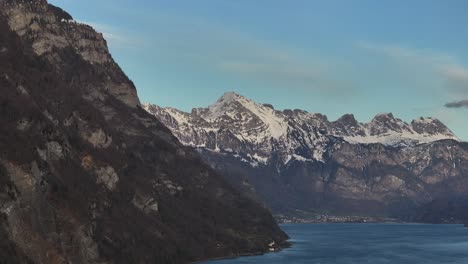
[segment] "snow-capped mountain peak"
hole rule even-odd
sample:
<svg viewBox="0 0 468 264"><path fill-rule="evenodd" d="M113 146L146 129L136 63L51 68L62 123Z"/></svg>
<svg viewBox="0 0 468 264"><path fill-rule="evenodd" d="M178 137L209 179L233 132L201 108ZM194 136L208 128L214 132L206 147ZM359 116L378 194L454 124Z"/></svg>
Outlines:
<svg viewBox="0 0 468 264"><path fill-rule="evenodd" d="M222 96L213 104L208 107L207 111L202 111L202 117L208 121L213 121L220 117L224 115L228 115L231 113L235 112L237 107L243 103L238 101L245 100L247 99L233 92L227 92Z"/></svg>
<svg viewBox="0 0 468 264"><path fill-rule="evenodd" d="M394 132L402 134L404 133L408 133L412 134L413 132L410 126L405 122L400 119L394 117L392 113L382 113L375 116L370 123L366 124L371 136L380 135L388 133L394 133Z"/></svg>
<svg viewBox="0 0 468 264"><path fill-rule="evenodd" d="M255 136L264 137L270 137L278 139L285 135L287 130L287 123L282 115L271 107L257 103L251 100L233 92L227 92L213 104L206 109L199 109L200 116L207 121L227 125L238 124L238 127L243 136L248 138L256 134ZM224 124L227 122L231 122L231 124Z"/></svg>
<svg viewBox="0 0 468 264"><path fill-rule="evenodd" d="M216 151L225 151L235 153L235 155L244 155L242 159L251 161L255 164L264 163L274 156L278 157L286 163L294 157L303 157L295 160L322 160L328 146L336 137L353 144L366 144L377 143L388 145L411 146L446 139L459 140L450 130L437 119L429 118L421 118L413 121L409 124L389 113L383 113L376 115L369 123L359 123L352 114L347 114L335 121L330 122L325 115L298 110L292 110L276 111L272 105L259 103L233 92L227 92L213 104L205 108L194 108L190 114L173 108L163 108L148 104L142 105L146 110L159 118L179 139L184 144Z"/></svg>
<svg viewBox="0 0 468 264"><path fill-rule="evenodd" d="M414 131L421 134L440 134L449 136L453 136L453 135L452 131L441 122L440 120L429 117L424 118L422 117L420 118L412 121L411 124Z"/></svg>

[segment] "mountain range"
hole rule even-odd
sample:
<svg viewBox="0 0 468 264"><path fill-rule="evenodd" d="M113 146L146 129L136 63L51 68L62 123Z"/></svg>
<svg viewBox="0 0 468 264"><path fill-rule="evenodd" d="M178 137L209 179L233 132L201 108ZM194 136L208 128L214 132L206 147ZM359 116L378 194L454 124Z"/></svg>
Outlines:
<svg viewBox="0 0 468 264"><path fill-rule="evenodd" d="M271 213L279 217L364 216L397 218L401 220L433 222L457 222L468 218L468 144L462 141L437 119L421 118L407 123L389 114L379 114L370 123L359 123L351 114L330 122L326 116L299 110L275 110L271 104L261 104L232 92L226 93L210 107L193 109L191 113L140 103L136 87L112 58L103 35L87 25L74 20L70 14L44 0L0 0L0 263L23 264L102 263L188 263L207 259L270 252L288 246L286 234L280 229Z"/></svg>
<svg viewBox="0 0 468 264"><path fill-rule="evenodd" d="M468 144L462 141L439 120L429 117L421 117L408 123L388 113L377 114L369 123L360 123L350 113L330 122L325 115L296 109L277 110L270 104L261 104L233 92L227 92L213 104L205 108L195 108L189 113L172 108L164 108L150 104L144 104L143 108L163 122L183 144L196 148L211 166L222 173L228 180L253 198L265 203L276 214L282 216L313 215L360 215L424 221L429 215L420 212L429 210L426 206L440 199L445 200L466 195L468 188ZM431 221L438 222L447 221L442 214L438 216L430 215Z"/></svg>

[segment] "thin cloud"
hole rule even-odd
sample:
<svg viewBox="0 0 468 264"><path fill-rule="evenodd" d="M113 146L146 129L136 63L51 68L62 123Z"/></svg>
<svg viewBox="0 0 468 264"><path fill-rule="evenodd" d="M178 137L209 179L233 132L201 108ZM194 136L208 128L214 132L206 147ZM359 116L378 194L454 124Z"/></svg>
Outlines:
<svg viewBox="0 0 468 264"><path fill-rule="evenodd" d="M447 80L449 85L452 89L453 91L457 93L457 95L463 95L467 93L468 93L468 69L467 69L462 66L455 64L448 64L441 67L440 67L439 71Z"/></svg>
<svg viewBox="0 0 468 264"><path fill-rule="evenodd" d="M312 81L320 77L320 70L305 67L301 67L297 65L279 65L267 63L254 62L240 61L228 61L220 63L219 67L228 71L235 72L243 74L257 74L270 76L274 76L284 78L301 78L305 80L310 80Z"/></svg>
<svg viewBox="0 0 468 264"><path fill-rule="evenodd" d="M286 60L281 62L276 61L272 61L268 58L259 58L255 59L249 58L245 58L245 60L228 60L219 62L217 66L220 70L236 76L238 77L258 79L259 81L270 82L274 84L288 85L300 84L311 88L319 82L330 82L333 80L326 80L324 79L326 72L319 67L310 65L304 65L303 62Z"/></svg>
<svg viewBox="0 0 468 264"><path fill-rule="evenodd" d="M254 85L279 89L298 89L321 92L325 95L348 94L355 92L356 83L346 77L336 73L346 71L349 65L340 59L328 58L312 55L307 51L265 40L256 35L243 32L225 26L199 17L182 17L169 13L160 13L154 11L154 15L141 17L146 20L153 37L152 46L159 57L189 66L195 65L199 68L209 69L236 81L246 81Z"/></svg>
<svg viewBox="0 0 468 264"><path fill-rule="evenodd" d="M363 41L356 43L356 47L372 52L383 55L402 65L414 67L414 70L422 70L434 74L446 83L444 88L448 88L450 93L455 96L459 96L463 93L468 92L468 68L461 64L456 57L446 54L428 49L419 49L396 45L390 45L378 44Z"/></svg>
<svg viewBox="0 0 468 264"><path fill-rule="evenodd" d="M468 108L468 100L464 100L460 101L452 102L445 104L445 107L450 108Z"/></svg>
<svg viewBox="0 0 468 264"><path fill-rule="evenodd" d="M365 41L360 41L356 43L357 47L371 51L376 53L380 53L394 59L404 59L411 60L415 62L420 63L441 64L452 63L455 59L454 57L445 54L437 53L429 49L419 49L407 47L399 45L378 44Z"/></svg>

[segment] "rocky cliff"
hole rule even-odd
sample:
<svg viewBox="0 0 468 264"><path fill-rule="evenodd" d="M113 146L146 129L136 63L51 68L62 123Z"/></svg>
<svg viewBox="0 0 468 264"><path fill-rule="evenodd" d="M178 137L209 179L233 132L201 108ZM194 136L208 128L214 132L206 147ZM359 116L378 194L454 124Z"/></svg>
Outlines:
<svg viewBox="0 0 468 264"><path fill-rule="evenodd" d="M468 144L460 141L443 123L433 118L419 118L408 124L389 113L378 114L370 123L360 123L350 114L330 122L325 115L298 110L276 110L270 104L261 104L234 93L226 93L210 107L193 109L190 114L171 108L163 108L145 103L144 108L165 123L184 144L195 147L213 167L223 172L226 177L239 188L258 200L263 201L277 214L292 215L303 211L321 214L348 215L352 214L373 216L396 217L407 220L413 219L415 210L439 198L464 195L468 192Z"/></svg>
<svg viewBox="0 0 468 264"><path fill-rule="evenodd" d="M200 159L192 149L182 146L166 127L141 108L134 85L125 75L109 54L105 40L89 26L74 22L70 15L44 1L0 0L0 257L0 263L181 263L215 257L264 252L281 246L286 238L267 210L240 194Z"/></svg>

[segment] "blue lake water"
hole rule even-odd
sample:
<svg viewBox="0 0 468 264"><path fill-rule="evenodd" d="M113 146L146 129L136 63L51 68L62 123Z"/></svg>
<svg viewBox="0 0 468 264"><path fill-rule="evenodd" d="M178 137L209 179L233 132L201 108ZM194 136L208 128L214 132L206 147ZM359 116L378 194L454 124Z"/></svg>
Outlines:
<svg viewBox="0 0 468 264"><path fill-rule="evenodd" d="M460 225L435 225L413 224L287 224L282 226L283 230L290 236L293 246L278 253L272 253L261 256L244 257L233 259L207 262L211 264L277 264L281 263L294 264L398 264L443 264L447 263L460 264L468 264L468 229Z"/></svg>

